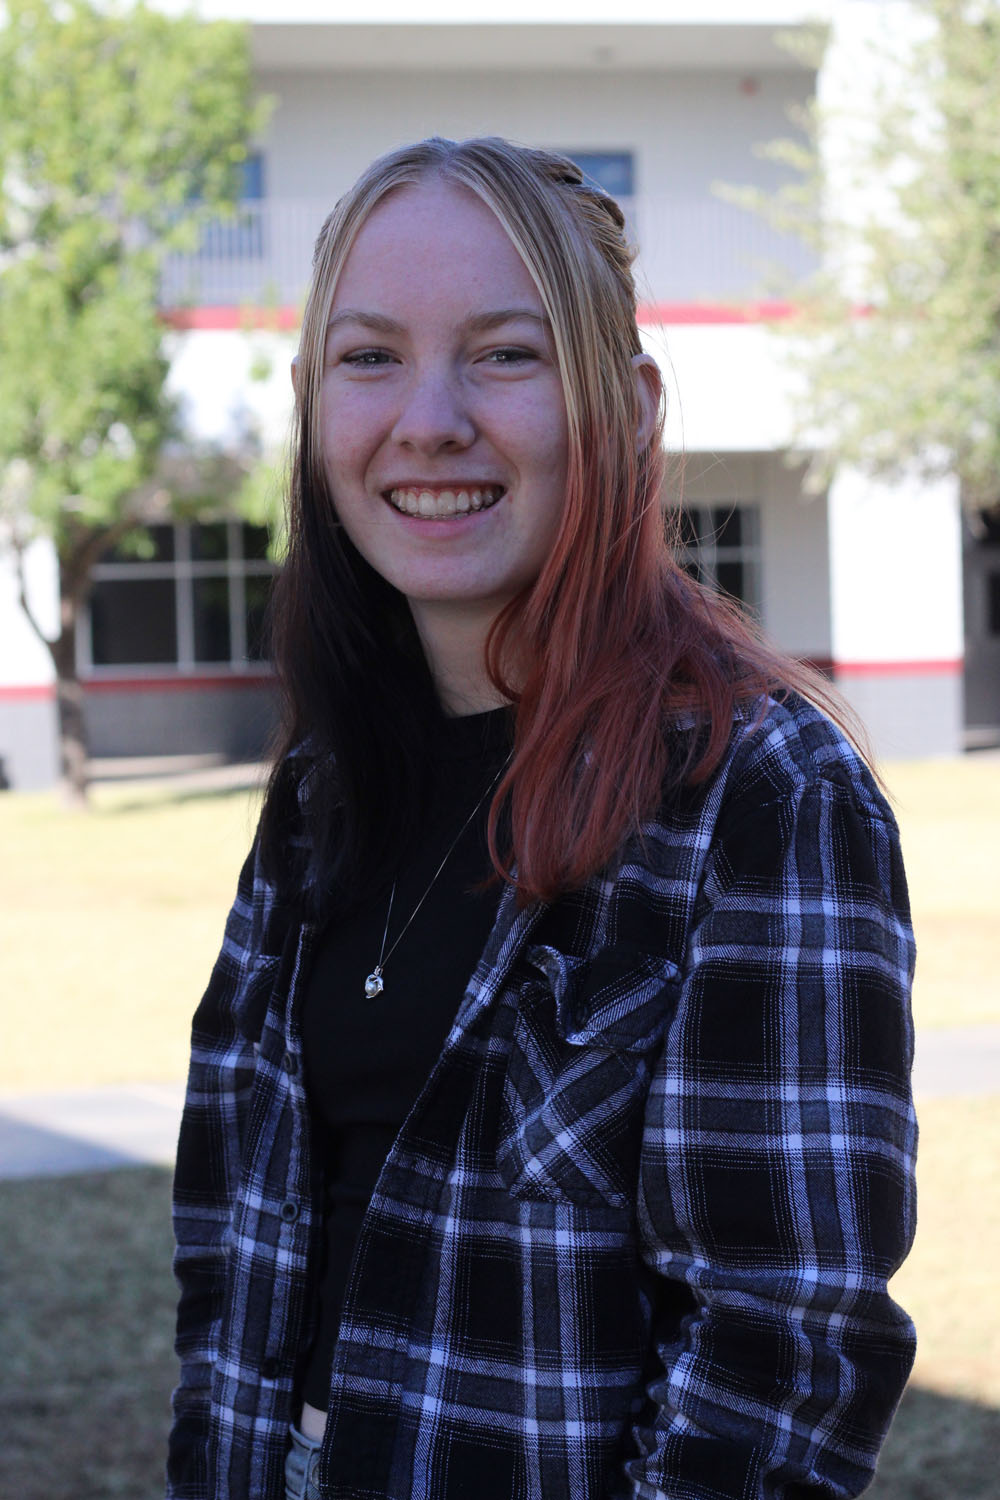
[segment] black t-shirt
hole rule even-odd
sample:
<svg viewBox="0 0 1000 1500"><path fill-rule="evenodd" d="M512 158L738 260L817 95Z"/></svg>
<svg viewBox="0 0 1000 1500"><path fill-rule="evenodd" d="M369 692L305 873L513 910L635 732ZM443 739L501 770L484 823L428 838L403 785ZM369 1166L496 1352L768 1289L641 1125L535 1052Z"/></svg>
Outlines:
<svg viewBox="0 0 1000 1500"><path fill-rule="evenodd" d="M510 719L506 709L442 721L434 755L434 771L416 845L400 865L386 934L391 887L361 911L331 926L320 941L303 996L302 1023L306 1084L325 1171L324 1255L319 1294L319 1327L307 1364L302 1395L322 1411L328 1406L331 1358L358 1231L385 1159L402 1124L436 1062L495 917L500 891L491 876L485 829L492 787L510 752ZM378 962L385 933L384 990L376 999L365 997L365 981ZM447 852L441 874L433 878Z"/></svg>

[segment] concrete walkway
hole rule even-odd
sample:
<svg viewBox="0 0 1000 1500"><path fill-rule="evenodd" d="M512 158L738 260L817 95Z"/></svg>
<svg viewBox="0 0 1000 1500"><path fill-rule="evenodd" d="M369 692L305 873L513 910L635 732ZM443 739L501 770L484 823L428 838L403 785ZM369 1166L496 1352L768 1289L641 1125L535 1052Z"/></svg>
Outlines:
<svg viewBox="0 0 1000 1500"><path fill-rule="evenodd" d="M64 1174L143 1164L172 1165L183 1098L182 1083L121 1085L32 1095L0 1094L0 1179ZM923 1031L919 1039L914 1079L917 1101L947 1097L1000 1095L1000 1025Z"/></svg>
<svg viewBox="0 0 1000 1500"><path fill-rule="evenodd" d="M39 1094L0 1094L0 1179L65 1174L144 1164L173 1165L184 1092L182 1083L122 1085Z"/></svg>

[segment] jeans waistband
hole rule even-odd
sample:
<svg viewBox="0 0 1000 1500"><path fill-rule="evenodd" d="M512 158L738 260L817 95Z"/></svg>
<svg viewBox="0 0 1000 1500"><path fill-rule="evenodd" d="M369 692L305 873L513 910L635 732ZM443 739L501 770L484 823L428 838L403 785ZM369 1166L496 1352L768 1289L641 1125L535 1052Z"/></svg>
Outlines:
<svg viewBox="0 0 1000 1500"><path fill-rule="evenodd" d="M290 1428L291 1445L285 1462L285 1500L319 1500L319 1491L315 1476L318 1465L319 1453L322 1446L321 1440L306 1437L295 1425Z"/></svg>

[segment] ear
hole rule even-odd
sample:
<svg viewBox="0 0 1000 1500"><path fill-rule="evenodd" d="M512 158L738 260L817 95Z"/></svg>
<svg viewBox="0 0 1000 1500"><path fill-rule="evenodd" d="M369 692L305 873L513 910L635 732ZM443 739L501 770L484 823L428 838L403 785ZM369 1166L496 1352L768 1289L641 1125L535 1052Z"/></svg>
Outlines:
<svg viewBox="0 0 1000 1500"><path fill-rule="evenodd" d="M649 354L641 353L631 358L636 386L638 417L636 440L637 451L642 451L649 446L656 430L663 393L662 377L656 361Z"/></svg>
<svg viewBox="0 0 1000 1500"><path fill-rule="evenodd" d="M291 362L290 369L291 381L294 395L298 400L298 371L299 357L296 353Z"/></svg>

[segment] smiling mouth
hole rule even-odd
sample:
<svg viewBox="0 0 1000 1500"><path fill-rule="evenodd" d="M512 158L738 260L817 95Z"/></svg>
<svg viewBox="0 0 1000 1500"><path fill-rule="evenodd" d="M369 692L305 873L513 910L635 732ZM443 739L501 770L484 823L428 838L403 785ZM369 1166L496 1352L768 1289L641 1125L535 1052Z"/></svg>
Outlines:
<svg viewBox="0 0 1000 1500"><path fill-rule="evenodd" d="M497 485L479 486L430 490L416 487L394 488L384 491L384 496L392 507L403 514L428 519L446 519L488 509L495 505L506 492L503 486Z"/></svg>

